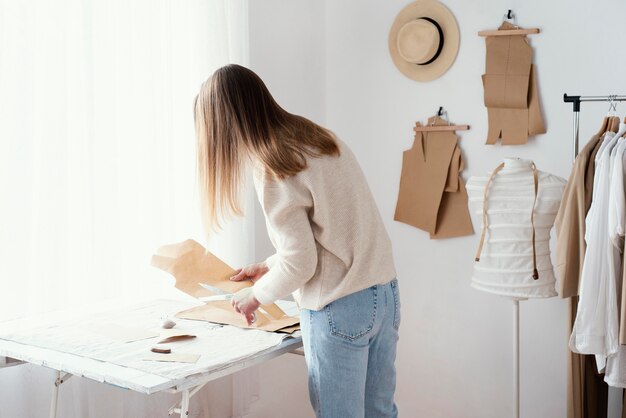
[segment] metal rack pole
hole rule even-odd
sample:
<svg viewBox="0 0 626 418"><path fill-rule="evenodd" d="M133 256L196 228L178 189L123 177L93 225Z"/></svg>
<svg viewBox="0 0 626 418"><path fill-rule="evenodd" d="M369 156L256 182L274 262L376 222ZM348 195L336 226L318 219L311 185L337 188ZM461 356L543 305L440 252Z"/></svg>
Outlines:
<svg viewBox="0 0 626 418"><path fill-rule="evenodd" d="M565 93L563 97L564 102L571 103L573 104L573 129L574 135L573 142L574 140L573 151L573 161L577 157L579 149L579 122L580 106L581 102L595 102L626 101L626 95L591 96L569 95Z"/></svg>
<svg viewBox="0 0 626 418"><path fill-rule="evenodd" d="M611 100L611 97L615 101L626 101L626 95L618 95L596 96L577 96L564 94L564 102L577 102L575 101L584 102L606 102Z"/></svg>
<svg viewBox="0 0 626 418"><path fill-rule="evenodd" d="M520 342L519 335L520 337L519 303L520 299L513 299L514 309L514 394L515 398L514 415L515 418L520 418Z"/></svg>

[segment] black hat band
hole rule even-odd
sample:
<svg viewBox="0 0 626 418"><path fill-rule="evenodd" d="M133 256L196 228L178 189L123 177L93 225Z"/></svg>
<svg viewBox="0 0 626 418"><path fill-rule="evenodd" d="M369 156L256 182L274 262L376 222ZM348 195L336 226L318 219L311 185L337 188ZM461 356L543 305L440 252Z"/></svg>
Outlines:
<svg viewBox="0 0 626 418"><path fill-rule="evenodd" d="M427 17L421 17L416 20L422 19L427 21L431 23L437 28L439 35L440 40L437 51L431 59L424 63L420 63L415 65L426 65L430 64L436 60L439 56L443 48L444 42L444 36L443 31L441 27L436 21L431 18Z"/></svg>

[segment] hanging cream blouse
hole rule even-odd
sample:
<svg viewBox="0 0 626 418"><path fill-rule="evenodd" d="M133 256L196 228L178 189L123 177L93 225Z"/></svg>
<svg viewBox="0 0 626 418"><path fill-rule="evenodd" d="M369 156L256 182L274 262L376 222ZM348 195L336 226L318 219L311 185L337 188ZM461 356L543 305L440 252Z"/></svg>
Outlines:
<svg viewBox="0 0 626 418"><path fill-rule="evenodd" d="M505 159L503 164L486 176L472 176L467 183L470 210L483 220L484 236L474 268L471 284L474 288L499 295L520 298L543 298L556 296L554 272L550 257L550 232L554 222L567 180L560 177L536 170L532 161L517 159Z"/></svg>

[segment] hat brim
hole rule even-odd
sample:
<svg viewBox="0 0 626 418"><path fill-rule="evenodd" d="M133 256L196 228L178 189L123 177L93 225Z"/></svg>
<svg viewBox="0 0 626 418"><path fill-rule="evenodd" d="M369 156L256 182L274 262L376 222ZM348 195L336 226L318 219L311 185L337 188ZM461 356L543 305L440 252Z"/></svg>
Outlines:
<svg viewBox="0 0 626 418"><path fill-rule="evenodd" d="M458 52L460 39L459 30L455 17L447 7L436 0L417 0L403 8L398 14L390 30L389 37L389 49L392 60L398 69L409 78L418 81L428 81L436 79L445 73L451 66L456 58ZM431 63L426 65L419 65L405 61L399 53L397 45L397 37L400 30L406 23L422 17L428 17L436 21L442 29L444 42L440 55Z"/></svg>

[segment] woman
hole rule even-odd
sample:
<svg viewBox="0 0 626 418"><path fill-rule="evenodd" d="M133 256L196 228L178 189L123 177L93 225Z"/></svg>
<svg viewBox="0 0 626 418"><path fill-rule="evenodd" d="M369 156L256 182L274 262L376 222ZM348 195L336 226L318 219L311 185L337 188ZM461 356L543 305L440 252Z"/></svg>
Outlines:
<svg viewBox="0 0 626 418"><path fill-rule="evenodd" d="M267 228L276 253L265 261L242 268L231 280L252 280L255 285L238 293L231 303L252 324L254 311L262 304L270 304L293 293L301 309L301 326L308 370L310 399L317 416L326 418L375 417L396 417L397 411L393 398L396 378L394 365L400 318L398 289L390 241L365 179L351 151L329 131L302 117L288 113L276 103L260 78L250 70L238 65L228 65L217 70L202 86L194 104L201 199L207 227L211 229L230 214L241 214L238 197L243 187L244 168L248 162L253 166L255 188L265 216Z"/></svg>

